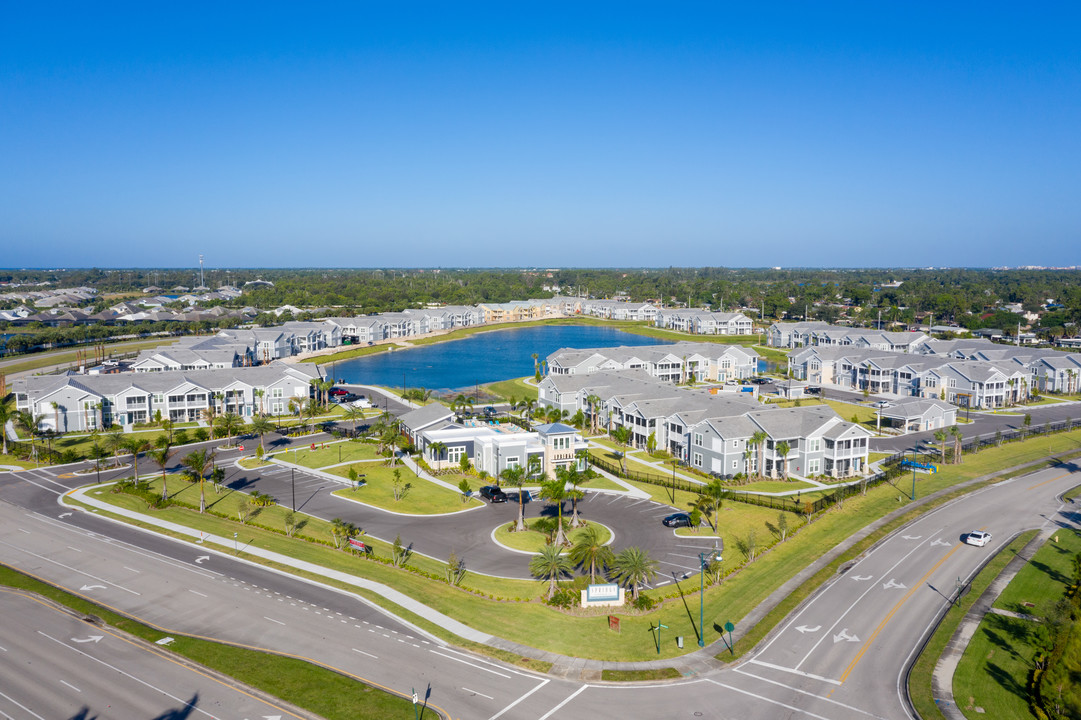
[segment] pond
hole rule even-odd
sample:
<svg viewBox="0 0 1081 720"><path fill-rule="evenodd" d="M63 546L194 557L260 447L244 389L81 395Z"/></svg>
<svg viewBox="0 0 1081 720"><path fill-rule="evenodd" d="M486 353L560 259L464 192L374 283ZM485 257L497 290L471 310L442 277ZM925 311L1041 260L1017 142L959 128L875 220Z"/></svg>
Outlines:
<svg viewBox="0 0 1081 720"><path fill-rule="evenodd" d="M538 363L560 347L581 349L620 346L644 346L671 343L666 340L639 335L601 326L538 326L478 333L462 339L406 349L396 349L390 352L338 362L327 368L327 375L346 382L394 387L421 387L437 391L470 388L476 385L532 375L535 369L533 354L537 354Z"/></svg>

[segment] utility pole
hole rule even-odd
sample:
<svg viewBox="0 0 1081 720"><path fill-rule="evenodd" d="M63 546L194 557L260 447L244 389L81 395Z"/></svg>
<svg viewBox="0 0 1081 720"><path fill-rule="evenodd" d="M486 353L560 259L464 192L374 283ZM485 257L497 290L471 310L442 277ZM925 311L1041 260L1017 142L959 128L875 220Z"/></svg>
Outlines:
<svg viewBox="0 0 1081 720"><path fill-rule="evenodd" d="M203 254L199 254L200 278L200 286L203 287L204 285L203 268L204 262L204 258Z"/></svg>

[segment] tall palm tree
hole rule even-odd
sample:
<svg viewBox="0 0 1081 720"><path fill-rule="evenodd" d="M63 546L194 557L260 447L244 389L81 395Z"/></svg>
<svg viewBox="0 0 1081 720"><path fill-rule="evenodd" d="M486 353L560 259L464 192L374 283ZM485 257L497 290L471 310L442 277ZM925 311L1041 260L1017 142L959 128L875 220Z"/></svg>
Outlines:
<svg viewBox="0 0 1081 720"><path fill-rule="evenodd" d="M615 578L624 584L630 586L633 598L637 600L639 593L639 585L647 582L657 575L658 563L652 559L648 552L636 547L628 547L616 555L612 563Z"/></svg>
<svg viewBox="0 0 1081 720"><path fill-rule="evenodd" d="M102 460L109 456L108 450L99 443L93 443L88 452L89 458L95 462L95 469L100 470Z"/></svg>
<svg viewBox="0 0 1081 720"><path fill-rule="evenodd" d="M2 449L0 453L6 455L8 450L7 445L7 433L6 426L9 420L13 419L13 411L11 405L0 400L0 438L2 438Z"/></svg>
<svg viewBox="0 0 1081 720"><path fill-rule="evenodd" d="M590 394L586 396L585 400L589 407L590 420L591 424L591 431L594 436L597 432L597 423L599 416L599 407L601 400L599 396L595 394Z"/></svg>
<svg viewBox="0 0 1081 720"><path fill-rule="evenodd" d="M160 465L162 476L162 502L166 501L168 497L166 467L175 450L167 443L158 448L149 451L149 455L153 461Z"/></svg>
<svg viewBox="0 0 1081 720"><path fill-rule="evenodd" d="M719 531L719 515L723 502L730 494L729 490L719 479L715 479L703 487L702 494L710 499L710 505L717 511L717 522L714 526L714 531Z"/></svg>
<svg viewBox="0 0 1081 720"><path fill-rule="evenodd" d="M215 439L215 430L217 414L218 414L216 409L213 405L209 405L202 410L201 414L209 429L211 439Z"/></svg>
<svg viewBox="0 0 1081 720"><path fill-rule="evenodd" d="M561 547L566 544L566 540L562 523L562 515L563 503L567 496L567 492L564 478L556 476L557 478L542 484L540 496L541 498L549 501L557 506L557 530L554 544Z"/></svg>
<svg viewBox="0 0 1081 720"><path fill-rule="evenodd" d="M207 474L214 468L215 453L206 449L192 451L180 461L188 470L190 475L199 482L200 490L200 513L205 513L206 508L205 495L205 482Z"/></svg>
<svg viewBox="0 0 1081 720"><path fill-rule="evenodd" d="M344 409L343 414L343 418L351 422L353 436L356 436L356 429L357 421L364 419L364 414L363 409L354 405L347 405Z"/></svg>
<svg viewBox="0 0 1081 720"><path fill-rule="evenodd" d="M138 468L138 455L151 449L151 445L149 441L144 438L137 435L133 435L125 440L125 449L132 454L133 459L134 477L137 483L139 477Z"/></svg>
<svg viewBox="0 0 1081 720"><path fill-rule="evenodd" d="M446 450L446 444L440 441L436 441L429 444L427 448L430 457L437 462L441 460L443 455Z"/></svg>
<svg viewBox="0 0 1081 720"><path fill-rule="evenodd" d="M617 443L623 446L629 446L632 433L629 427L623 425L619 425L611 431L610 435ZM620 459L622 470L626 475L626 463L625 465L626 451L621 453Z"/></svg>
<svg viewBox="0 0 1081 720"><path fill-rule="evenodd" d="M776 444L776 452L781 458L781 472L783 480L788 480L788 471L787 456L791 451L791 447L787 441L782 441Z"/></svg>
<svg viewBox="0 0 1081 720"><path fill-rule="evenodd" d="M31 412L25 411L18 411L15 416L17 424L21 426L26 431L30 438L32 450L32 455L36 461L37 455L37 447L34 440L41 434L41 424L44 420L44 414L35 415Z"/></svg>
<svg viewBox="0 0 1081 720"><path fill-rule="evenodd" d="M962 447L961 447L963 436L957 425L950 426L949 432L953 439L953 462L959 465L962 461Z"/></svg>
<svg viewBox="0 0 1081 720"><path fill-rule="evenodd" d="M550 544L544 547L540 553L536 555L530 560L529 567L530 573L538 579L550 583L545 598L550 599L555 593L559 580L565 576L569 577L572 573L572 565L570 559L562 554L562 546Z"/></svg>
<svg viewBox="0 0 1081 720"><path fill-rule="evenodd" d="M519 509L516 527L516 531L525 531L524 516L524 502L522 494L525 483L525 470L520 466L506 467L501 474L501 478L506 482L508 486L517 488L519 499Z"/></svg>
<svg viewBox="0 0 1081 720"><path fill-rule="evenodd" d="M119 458L121 450L125 449L125 439L122 430L118 429L108 433L105 440L106 447L114 454L115 460L115 464L118 468L120 464Z"/></svg>
<svg viewBox="0 0 1081 720"><path fill-rule="evenodd" d="M265 414L265 408L263 399L266 393L265 389L261 388L253 388L253 395L258 403L259 409L259 414L261 415Z"/></svg>
<svg viewBox="0 0 1081 720"><path fill-rule="evenodd" d="M274 424L265 415L259 414L254 417L250 425L252 431L258 435L260 440L260 446L265 453L264 435L274 430Z"/></svg>
<svg viewBox="0 0 1081 720"><path fill-rule="evenodd" d="M602 543L599 532L596 526L589 526L580 533L569 554L570 559L578 565L589 568L590 580L591 584L595 583L598 569L602 570L613 563L614 554L606 544Z"/></svg>
<svg viewBox="0 0 1081 720"><path fill-rule="evenodd" d="M933 436L936 441L941 444L941 463L945 465L945 450L947 435L945 431L939 430L934 433Z"/></svg>
<svg viewBox="0 0 1081 720"><path fill-rule="evenodd" d="M761 479L763 475L764 463L765 445L768 435L765 431L759 430L752 434L749 443L755 447L757 452L757 460L756 477Z"/></svg>
<svg viewBox="0 0 1081 720"><path fill-rule="evenodd" d="M218 424L222 432L226 437L226 445L231 444L232 438L239 430L243 424L243 419L237 414L233 412L225 412L218 420Z"/></svg>

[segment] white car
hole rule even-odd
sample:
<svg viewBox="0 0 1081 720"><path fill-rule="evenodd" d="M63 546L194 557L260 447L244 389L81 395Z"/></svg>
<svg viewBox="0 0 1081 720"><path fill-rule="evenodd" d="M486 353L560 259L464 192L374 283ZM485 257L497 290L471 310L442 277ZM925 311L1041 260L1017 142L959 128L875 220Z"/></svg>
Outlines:
<svg viewBox="0 0 1081 720"><path fill-rule="evenodd" d="M873 407L881 409L887 408L891 406L890 402L883 400L873 403Z"/></svg>
<svg viewBox="0 0 1081 720"><path fill-rule="evenodd" d="M992 537L990 533L982 531L975 531L967 534L965 540L966 543L974 546L982 547L986 545L991 541Z"/></svg>

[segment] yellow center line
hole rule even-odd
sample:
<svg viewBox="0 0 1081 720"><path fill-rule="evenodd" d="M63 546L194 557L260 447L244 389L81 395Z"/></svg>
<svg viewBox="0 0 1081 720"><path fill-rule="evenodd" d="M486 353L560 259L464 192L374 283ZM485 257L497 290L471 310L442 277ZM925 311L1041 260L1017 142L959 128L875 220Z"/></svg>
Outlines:
<svg viewBox="0 0 1081 720"><path fill-rule="evenodd" d="M1026 489L1031 490L1061 479L1067 477L1073 473L1065 473L1058 476L1050 479L1044 482L1032 486Z"/></svg>
<svg viewBox="0 0 1081 720"><path fill-rule="evenodd" d="M840 682L845 682L848 676L854 669L877 637L900 608L948 558L962 546L956 545L937 562L918 582L913 585L905 595L893 608L882 621L865 643L840 678Z"/></svg>

